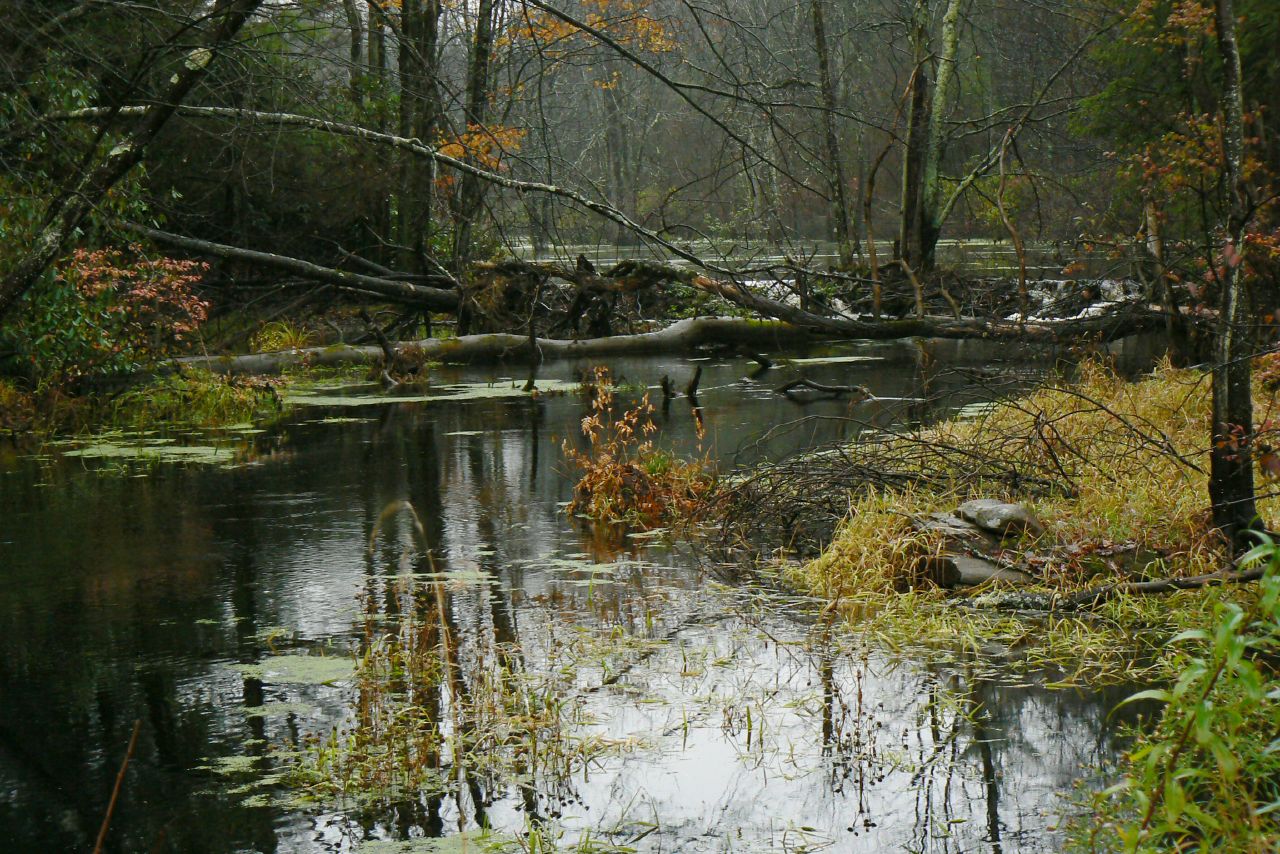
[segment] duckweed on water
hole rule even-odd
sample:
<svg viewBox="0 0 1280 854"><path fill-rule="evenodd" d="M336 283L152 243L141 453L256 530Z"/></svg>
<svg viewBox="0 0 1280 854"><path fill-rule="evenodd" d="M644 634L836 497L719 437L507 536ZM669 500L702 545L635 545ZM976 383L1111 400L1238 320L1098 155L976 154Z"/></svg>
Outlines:
<svg viewBox="0 0 1280 854"><path fill-rule="evenodd" d="M180 462L219 466L234 466L240 460L235 446L191 445L179 445L170 440L143 439L139 440L117 439L102 439L73 449L61 452L63 456L73 458L119 460L149 462Z"/></svg>
<svg viewBox="0 0 1280 854"><path fill-rule="evenodd" d="M492 383L472 383L445 385L432 388L429 392L400 394L372 393L368 384L321 387L297 387L284 394L282 399L286 404L307 406L358 407L396 403L422 403L442 400L457 401L499 399L526 397L536 393L524 390L524 381L509 380ZM563 394L578 390L578 383L545 378L537 383L536 394Z"/></svg>
<svg viewBox="0 0 1280 854"><path fill-rule="evenodd" d="M361 843L356 850L358 854L499 854L521 850L515 840L510 836L483 831L468 831L440 838L427 838L398 841L372 841Z"/></svg>
<svg viewBox="0 0 1280 854"><path fill-rule="evenodd" d="M319 656L294 654L267 657L257 664L241 664L234 667L246 678L257 679L270 684L296 684L327 685L351 679L355 670L355 664L351 659L337 656Z"/></svg>

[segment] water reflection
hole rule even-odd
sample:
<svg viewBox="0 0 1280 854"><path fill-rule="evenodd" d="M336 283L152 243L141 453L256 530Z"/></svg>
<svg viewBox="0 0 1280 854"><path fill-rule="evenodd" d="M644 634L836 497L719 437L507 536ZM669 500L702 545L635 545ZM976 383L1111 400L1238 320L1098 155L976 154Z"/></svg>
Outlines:
<svg viewBox="0 0 1280 854"><path fill-rule="evenodd" d="M584 834L653 851L861 850L1054 851L1057 798L1086 765L1113 753L1109 738L1096 736L1116 696L1003 684L985 668L895 663L824 628L797 603L715 584L686 556L646 540L604 541L562 517L571 484L559 465L559 442L573 440L586 403L574 396L383 406L325 424L322 411L303 411L259 441L272 452L244 469L157 466L141 477L99 474L93 462L5 459L0 477L0 643L0 830L13 850L88 850L136 718L143 732L111 830L112 851L351 851L363 840L453 833L482 823L514 831L551 819L569 842ZM443 794L399 801L383 810L298 809L253 780L280 767L274 754L360 720L373 700L351 685L306 685L236 668L285 653L344 655L367 649L370 625L389 626L408 609L433 633L420 642L452 650L443 678L412 688L422 708L437 709L426 725L447 734L490 675L540 680L573 649L583 653L570 682L554 686L573 703L575 736L610 748L561 773L469 773ZM801 409L771 393L778 381L743 359L630 361L614 365L614 373L648 384L704 366L699 401L713 455L738 462L855 434L862 424L931 417L920 391L967 384L936 364L991 364L993 350L942 343L923 357L914 345L870 345L861 352L881 360L807 366L814 379L868 385L882 401L821 401ZM697 430L685 400L666 411L661 442L691 447ZM386 506L403 500L415 507L423 530L404 512L378 523ZM820 416L760 442L762 431L802 415ZM580 365L545 370L566 379ZM450 756L422 760L449 771Z"/></svg>

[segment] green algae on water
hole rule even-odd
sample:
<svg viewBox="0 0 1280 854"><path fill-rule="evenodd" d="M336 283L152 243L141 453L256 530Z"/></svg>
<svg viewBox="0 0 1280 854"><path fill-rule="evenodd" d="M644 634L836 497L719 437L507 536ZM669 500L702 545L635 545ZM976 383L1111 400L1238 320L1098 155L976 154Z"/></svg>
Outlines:
<svg viewBox="0 0 1280 854"><path fill-rule="evenodd" d="M421 838L398 841L380 840L361 843L356 849L357 854L494 854L518 850L517 842L510 836L483 831L468 831L439 838Z"/></svg>
<svg viewBox="0 0 1280 854"><path fill-rule="evenodd" d="M102 439L71 450L63 451L62 456L70 458L122 460L148 462L180 462L222 466L233 466L238 462L236 448L229 446L197 445L177 445L166 439L150 439L134 440Z"/></svg>
<svg viewBox="0 0 1280 854"><path fill-rule="evenodd" d="M239 664L234 667L246 678L258 679L266 683L328 685L348 679L354 674L354 663L351 659L333 656L316 656L295 654L266 657L256 664Z"/></svg>
<svg viewBox="0 0 1280 854"><path fill-rule="evenodd" d="M524 390L524 382L513 380L494 383L466 383L435 387L428 393L408 394L389 394L370 392L367 384L326 389L329 393L321 393L317 390L304 389L294 390L283 395L282 400L287 404L310 406L357 407L399 403L424 403L439 400L460 401L527 397L535 392ZM539 382L536 391L540 394L560 394L575 391L579 387L577 383L561 380L548 379ZM351 393L341 393L345 387Z"/></svg>

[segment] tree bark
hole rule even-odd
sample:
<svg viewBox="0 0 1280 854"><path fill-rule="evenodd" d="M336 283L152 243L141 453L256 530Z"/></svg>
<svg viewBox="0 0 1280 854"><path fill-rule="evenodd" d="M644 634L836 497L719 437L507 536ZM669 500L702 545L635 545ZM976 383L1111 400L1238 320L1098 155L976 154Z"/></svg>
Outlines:
<svg viewBox="0 0 1280 854"><path fill-rule="evenodd" d="M921 259L920 255L922 220L923 183L928 129L929 75L927 66L929 55L928 12L928 0L915 0L909 36L915 65L910 95L903 159L898 253L894 256L914 268L919 268Z"/></svg>
<svg viewBox="0 0 1280 854"><path fill-rule="evenodd" d="M941 218L943 190L941 182L941 166L945 151L944 121L954 79L959 40L959 18L963 0L949 0L942 22L941 33L941 46L928 121L928 133L923 165L918 255L922 272L934 268L936 247L942 226Z"/></svg>
<svg viewBox="0 0 1280 854"><path fill-rule="evenodd" d="M466 82L466 99L464 111L466 122L465 133L479 135L489 133L487 121L491 56L494 34L495 0L479 0L475 30L473 35ZM460 274L472 259L474 229L482 209L486 184L473 173L465 173L460 178L454 211L455 227L453 246L453 261L455 271ZM477 159L468 150L463 156L468 162L475 163Z"/></svg>
<svg viewBox="0 0 1280 854"><path fill-rule="evenodd" d="M451 363L518 362L557 359L596 358L686 351L710 344L770 348L822 340L810 331L787 324L724 318L694 318L680 321L655 332L577 340L536 338L532 342L527 334L503 333L481 334L449 339L432 339L395 345L398 351L412 346L419 357ZM176 365L204 369L227 374L265 374L305 365L375 364L385 357L380 346L359 347L340 345L239 356L200 356L177 360Z"/></svg>
<svg viewBox="0 0 1280 854"><path fill-rule="evenodd" d="M364 68L363 31L363 24L361 15L355 0L341 0L347 21L349 33L350 89L353 104L358 108L362 105L363 100L361 88Z"/></svg>
<svg viewBox="0 0 1280 854"><path fill-rule="evenodd" d="M854 265L854 251L846 177L835 125L835 90L830 67L829 49L821 0L811 0L811 10L815 48L818 64L820 91L822 102L821 119L827 158L828 178L830 197L829 210L831 232L836 245L840 270L850 270Z"/></svg>
<svg viewBox="0 0 1280 854"><path fill-rule="evenodd" d="M1257 524L1251 448L1253 421L1251 390L1251 356L1247 325L1243 253L1250 206L1244 171L1244 110L1240 56L1236 39L1236 23L1232 0L1215 0L1218 45L1223 67L1224 151L1223 171L1229 197L1224 254L1226 274L1221 283L1221 296L1212 375L1213 444L1211 449L1209 489L1215 524L1236 551L1248 547L1246 532Z"/></svg>
<svg viewBox="0 0 1280 854"><path fill-rule="evenodd" d="M398 48L400 85L399 129L402 137L415 138L427 147L435 143L441 115L441 107L438 83L440 0L405 0L401 5L401 19ZM425 272L429 238L433 229L433 201L436 176L435 161L403 157L401 164L400 192L397 201L397 238L401 246L402 266L412 273Z"/></svg>
<svg viewBox="0 0 1280 854"><path fill-rule="evenodd" d="M172 77L167 88L159 95L121 142L117 143L96 165L89 165L51 202L45 212L42 225L31 249L24 254L0 283L0 320L6 315L17 301L63 253L83 221L113 186L142 161L149 145L195 86L206 76L209 67L223 47L231 41L260 4L262 0L219 0L208 15L215 24L213 31L203 45L188 51L181 67ZM174 39L187 39L190 30L184 27Z"/></svg>

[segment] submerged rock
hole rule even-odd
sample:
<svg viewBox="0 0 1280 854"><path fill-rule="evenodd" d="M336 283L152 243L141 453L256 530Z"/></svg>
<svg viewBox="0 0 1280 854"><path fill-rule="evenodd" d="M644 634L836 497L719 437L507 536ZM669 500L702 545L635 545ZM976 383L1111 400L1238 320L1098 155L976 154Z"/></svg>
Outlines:
<svg viewBox="0 0 1280 854"><path fill-rule="evenodd" d="M1003 536L1025 532L1037 535L1044 533L1044 526L1032 512L1022 504L1008 503L992 499L974 499L963 503L956 509L956 515L981 529Z"/></svg>

